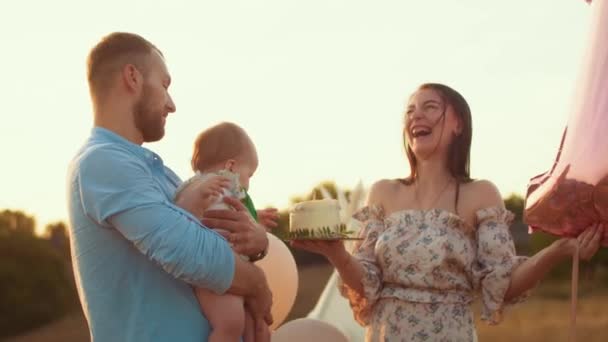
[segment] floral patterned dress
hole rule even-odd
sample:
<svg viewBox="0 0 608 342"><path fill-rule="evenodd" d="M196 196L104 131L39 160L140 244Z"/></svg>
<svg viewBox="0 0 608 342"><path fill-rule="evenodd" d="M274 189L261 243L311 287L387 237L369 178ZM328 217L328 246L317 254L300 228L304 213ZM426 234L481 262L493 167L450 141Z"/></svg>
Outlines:
<svg viewBox="0 0 608 342"><path fill-rule="evenodd" d="M443 210L401 210L386 216L380 206L367 206L358 211L354 217L365 224L358 235L364 239L355 245L352 253L361 263L365 271L363 280L364 294L360 294L341 282L339 283L340 291L349 301L356 320L366 328L366 341L476 341L476 333L470 305L476 293L482 293L482 319L492 324L499 323L504 305L524 300L525 294L507 304L502 301L509 284L512 270L526 259L516 255L513 241L509 229L513 216L507 209L495 207L480 210L476 213L477 227L472 227L456 214Z"/></svg>

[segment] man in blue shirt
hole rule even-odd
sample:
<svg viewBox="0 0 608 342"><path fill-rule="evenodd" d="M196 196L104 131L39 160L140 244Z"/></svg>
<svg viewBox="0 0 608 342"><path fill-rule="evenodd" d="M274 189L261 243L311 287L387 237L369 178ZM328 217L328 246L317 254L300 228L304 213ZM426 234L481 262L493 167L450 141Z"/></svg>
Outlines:
<svg viewBox="0 0 608 342"><path fill-rule="evenodd" d="M171 80L161 52L144 38L130 33L113 33L105 38L92 49L88 58L88 79L94 114L94 126L91 135L70 164L67 182L72 256L78 291L93 341L206 341L210 327L200 310L190 285L206 288L218 293L230 292L244 297L248 308L258 322L272 323L270 312L272 297L263 272L257 267L237 257L223 237L202 225L186 209L202 191L194 186L186 189L176 206L172 201L175 190L181 181L155 153L141 146L145 142L157 141L163 137L166 117L176 109L168 91ZM263 256L268 244L265 230L250 220L243 205L236 200L226 199L237 211L211 211L206 214L207 224L231 231L231 239L241 252L258 259Z"/></svg>

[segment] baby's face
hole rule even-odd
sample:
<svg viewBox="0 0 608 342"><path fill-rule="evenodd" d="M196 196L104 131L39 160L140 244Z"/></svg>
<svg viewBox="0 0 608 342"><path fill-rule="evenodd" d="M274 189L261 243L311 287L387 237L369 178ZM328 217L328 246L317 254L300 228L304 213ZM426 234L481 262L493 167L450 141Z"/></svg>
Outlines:
<svg viewBox="0 0 608 342"><path fill-rule="evenodd" d="M257 152L252 145L252 148L241 156L235 160L235 163L232 171L239 174L239 181L242 187L244 187L247 191L249 188L249 183L250 179L253 175L257 169L258 165L258 161Z"/></svg>

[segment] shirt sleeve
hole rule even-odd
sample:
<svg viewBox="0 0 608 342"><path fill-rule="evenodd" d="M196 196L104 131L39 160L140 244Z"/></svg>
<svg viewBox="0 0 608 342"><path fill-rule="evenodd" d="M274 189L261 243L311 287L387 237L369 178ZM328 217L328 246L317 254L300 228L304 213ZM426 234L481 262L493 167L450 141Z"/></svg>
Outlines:
<svg viewBox="0 0 608 342"><path fill-rule="evenodd" d="M167 199L145 163L128 152L117 147L104 146L93 150L84 156L78 171L78 178L80 189L80 198L84 211L88 217L107 229L116 229L142 253L174 277L199 287L206 288L217 293L224 293L231 285L234 275L234 258L232 250L226 240L218 234L204 227L190 215Z"/></svg>

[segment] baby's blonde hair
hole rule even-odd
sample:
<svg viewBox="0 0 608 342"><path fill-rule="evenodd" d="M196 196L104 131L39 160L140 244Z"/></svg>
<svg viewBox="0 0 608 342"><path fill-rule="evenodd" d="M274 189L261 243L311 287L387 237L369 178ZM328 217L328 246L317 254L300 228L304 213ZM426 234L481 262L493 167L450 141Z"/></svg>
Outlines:
<svg viewBox="0 0 608 342"><path fill-rule="evenodd" d="M199 171L204 172L209 168L215 166L220 163L239 157L248 148L248 144L252 144L251 140L245 131L239 126L233 123L227 122L222 122L205 130L198 135L195 141L191 164L193 171Z"/></svg>

